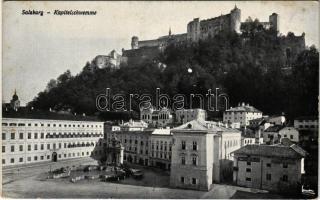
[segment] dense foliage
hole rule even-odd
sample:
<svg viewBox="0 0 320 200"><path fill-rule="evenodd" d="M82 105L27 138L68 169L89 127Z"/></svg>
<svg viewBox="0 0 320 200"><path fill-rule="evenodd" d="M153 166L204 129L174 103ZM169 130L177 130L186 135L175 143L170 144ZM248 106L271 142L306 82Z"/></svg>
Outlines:
<svg viewBox="0 0 320 200"><path fill-rule="evenodd" d="M121 93L127 96L131 93L148 93L154 96L157 88L161 88L161 93L166 93L171 97L176 94L185 94L188 98L190 93L200 93L205 95L209 89L220 88L219 92L224 92L228 94L231 106L235 106L239 102L249 103L267 114L279 114L283 111L290 118L302 115L317 115L319 75L319 52L315 47L311 47L300 53L291 65L292 69L286 71L282 68L286 66L286 58L280 43L280 38L275 33L266 30L244 32L241 36L234 33L223 33L196 44L169 45L157 60L167 65L165 69L159 68L158 63L146 62L138 66L132 63L115 71L109 68L98 69L93 63L88 63L78 75L72 76L68 71L48 83L46 90L40 93L30 104L39 109L50 109L61 110L70 109L74 112L92 114L97 112L96 103L96 95L105 93L106 88L111 88L111 94ZM132 100L132 109L138 111L138 100ZM108 118L120 118L124 116L118 113L114 115L109 113ZM135 112L131 117L138 116ZM198 107L198 102L192 105ZM185 106L190 106L188 101ZM193 72L188 71L189 67ZM126 98L128 104L129 98Z"/></svg>

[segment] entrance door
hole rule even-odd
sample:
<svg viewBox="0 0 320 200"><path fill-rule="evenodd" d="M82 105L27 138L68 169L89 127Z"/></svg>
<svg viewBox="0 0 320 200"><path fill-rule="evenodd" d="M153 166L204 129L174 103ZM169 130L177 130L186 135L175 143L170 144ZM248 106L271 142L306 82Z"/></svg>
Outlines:
<svg viewBox="0 0 320 200"><path fill-rule="evenodd" d="M58 153L54 152L52 154L52 160L53 162L57 162L57 154Z"/></svg>

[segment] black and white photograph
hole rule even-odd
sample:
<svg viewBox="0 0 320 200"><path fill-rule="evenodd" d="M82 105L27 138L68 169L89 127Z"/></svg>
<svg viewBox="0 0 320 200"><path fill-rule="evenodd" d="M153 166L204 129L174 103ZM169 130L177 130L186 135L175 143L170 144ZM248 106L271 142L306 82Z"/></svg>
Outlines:
<svg viewBox="0 0 320 200"><path fill-rule="evenodd" d="M2 28L1 91L2 105L1 198L14 199L283 199L317 199L319 184L319 136L319 1L2 1Z"/></svg>

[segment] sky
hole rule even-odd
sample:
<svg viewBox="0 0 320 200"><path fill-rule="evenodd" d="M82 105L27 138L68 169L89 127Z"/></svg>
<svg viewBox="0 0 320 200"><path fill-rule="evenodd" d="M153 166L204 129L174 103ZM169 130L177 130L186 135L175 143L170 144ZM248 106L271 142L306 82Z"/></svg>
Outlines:
<svg viewBox="0 0 320 200"><path fill-rule="evenodd" d="M170 26L173 34L186 33L187 23L194 18L206 19L229 13L236 5L241 11L241 22L249 16L253 19L257 18L261 21L268 21L269 16L274 12L279 14L279 24L280 33L285 34L290 31L300 36L305 31L306 44L310 46L314 44L319 47L319 6L317 1L306 1L302 2L296 1L243 1L239 2L229 1L212 2L208 1L196 2L189 1L185 2L141 2L100 2L63 2L59 1L53 2L10 2L3 2L3 33L2 76L2 102L9 102L16 88L22 105L32 100L39 92L44 90L50 79L55 79L61 74L69 69L73 75L79 74L87 61L91 61L96 55L105 55L114 49L120 53L122 48L130 50L131 36L138 36L140 40L153 39L167 34ZM36 15L22 15L22 10L41 10L52 13L56 10L90 10L97 11L96 16L70 16L46 15L42 16Z"/></svg>

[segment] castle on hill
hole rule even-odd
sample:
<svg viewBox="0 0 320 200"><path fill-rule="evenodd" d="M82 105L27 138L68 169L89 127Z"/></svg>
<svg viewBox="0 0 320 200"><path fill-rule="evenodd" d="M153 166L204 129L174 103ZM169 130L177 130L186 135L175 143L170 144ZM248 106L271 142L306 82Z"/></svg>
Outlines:
<svg viewBox="0 0 320 200"><path fill-rule="evenodd" d="M156 39L150 40L139 40L138 36L133 36L131 39L131 49L126 50L122 49L122 56L113 50L108 56L97 56L92 62L99 63L98 68L104 67L119 68L121 64L125 65L135 64L137 65L147 61L154 62L158 62L157 58L169 44L179 45L180 44L190 44L213 37L222 32L234 32L240 34L246 29L250 29L250 27L254 22L247 20L241 23L241 10L236 6L227 14L212 18L201 20L199 18L195 18L187 24L187 32L180 34L172 34L170 27L168 35L162 36ZM288 60L288 67L299 53L305 49L305 36L304 32L301 36L297 36L290 34L280 37L281 41L281 47L283 50L284 57ZM269 21L265 22L257 22L266 30L271 30L278 34L279 30L279 15L276 13L272 13L269 17ZM117 55L115 56L109 56L111 55Z"/></svg>

